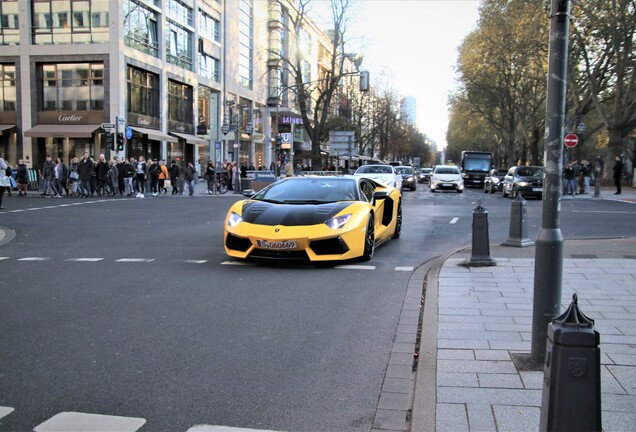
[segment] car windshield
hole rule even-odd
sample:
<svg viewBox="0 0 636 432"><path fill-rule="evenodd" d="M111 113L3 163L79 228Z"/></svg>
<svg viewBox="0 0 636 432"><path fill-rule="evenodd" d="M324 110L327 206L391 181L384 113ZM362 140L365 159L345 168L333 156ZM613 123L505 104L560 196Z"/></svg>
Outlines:
<svg viewBox="0 0 636 432"><path fill-rule="evenodd" d="M441 168L436 168L435 173L436 174L459 174L459 170L457 168L449 167L445 167Z"/></svg>
<svg viewBox="0 0 636 432"><path fill-rule="evenodd" d="M423 168L422 171L422 173L429 173L433 170L430 168Z"/></svg>
<svg viewBox="0 0 636 432"><path fill-rule="evenodd" d="M395 169L398 174L411 174L413 173L413 169L409 167L396 167Z"/></svg>
<svg viewBox="0 0 636 432"><path fill-rule="evenodd" d="M358 200L357 183L354 179L348 178L326 177L310 178L295 178L279 181L267 187L250 198L252 199L280 203L306 204L354 200Z"/></svg>
<svg viewBox="0 0 636 432"><path fill-rule="evenodd" d="M533 177L542 176L543 174L543 168L537 167L520 167L517 171L517 175L523 177Z"/></svg>
<svg viewBox="0 0 636 432"><path fill-rule="evenodd" d="M366 165L359 167L355 174L390 174L393 172L391 166L375 165Z"/></svg>

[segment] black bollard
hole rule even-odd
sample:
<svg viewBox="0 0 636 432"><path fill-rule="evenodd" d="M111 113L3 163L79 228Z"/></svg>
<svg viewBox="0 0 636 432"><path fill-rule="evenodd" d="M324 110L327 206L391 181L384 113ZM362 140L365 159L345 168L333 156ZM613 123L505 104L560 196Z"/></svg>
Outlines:
<svg viewBox="0 0 636 432"><path fill-rule="evenodd" d="M488 218L488 213L486 209L482 207L480 200L477 206L473 211L472 232L472 247L471 256L465 263L466 266L495 266L496 264L495 260L490 257Z"/></svg>
<svg viewBox="0 0 636 432"><path fill-rule="evenodd" d="M594 329L594 321L585 316L579 309L577 295L573 294L573 299L567 310L548 325L540 424L540 431L601 431L601 393L599 333Z"/></svg>
<svg viewBox="0 0 636 432"><path fill-rule="evenodd" d="M525 247L534 245L534 242L528 238L527 215L527 203L521 194L518 194L515 200L513 200L511 208L511 214L509 230L509 239L502 243L502 246Z"/></svg>

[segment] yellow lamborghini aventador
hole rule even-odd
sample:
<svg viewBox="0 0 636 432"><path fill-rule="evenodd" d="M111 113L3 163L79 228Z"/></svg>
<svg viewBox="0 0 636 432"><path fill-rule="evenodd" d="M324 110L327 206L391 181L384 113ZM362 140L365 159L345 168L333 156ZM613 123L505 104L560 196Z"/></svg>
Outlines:
<svg viewBox="0 0 636 432"><path fill-rule="evenodd" d="M376 246L391 238L399 238L402 222L401 194L399 190L368 178L349 176L310 176L286 178L270 185L255 194L253 190L243 191L248 199L235 203L228 212L224 227L224 244L227 255L238 258L301 259L315 261L328 261L357 259L368 260L372 258Z"/></svg>

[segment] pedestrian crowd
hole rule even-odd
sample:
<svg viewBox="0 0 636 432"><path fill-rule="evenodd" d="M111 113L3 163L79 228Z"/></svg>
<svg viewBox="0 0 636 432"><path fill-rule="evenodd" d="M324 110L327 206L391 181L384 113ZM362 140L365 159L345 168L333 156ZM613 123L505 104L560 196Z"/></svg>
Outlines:
<svg viewBox="0 0 636 432"><path fill-rule="evenodd" d="M590 183L597 175L601 175L601 166L595 166L587 160L582 160L579 164L578 160L574 159L565 165L563 169L563 195L569 195L590 194ZM621 194L621 182L624 171L624 166L621 155L615 156L615 163L613 167L613 178L616 189L615 195Z"/></svg>

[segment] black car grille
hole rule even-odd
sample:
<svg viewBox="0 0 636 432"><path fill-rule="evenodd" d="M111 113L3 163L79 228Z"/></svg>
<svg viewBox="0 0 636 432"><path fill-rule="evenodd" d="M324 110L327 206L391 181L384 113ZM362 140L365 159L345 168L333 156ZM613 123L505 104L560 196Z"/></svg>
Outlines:
<svg viewBox="0 0 636 432"><path fill-rule="evenodd" d="M250 240L245 238L237 237L231 234L228 234L226 240L226 246L228 249L235 250L243 252L247 251L252 245Z"/></svg>
<svg viewBox="0 0 636 432"><path fill-rule="evenodd" d="M349 249L345 242L341 237L313 241L310 243L310 247L316 255L337 255L346 253Z"/></svg>
<svg viewBox="0 0 636 432"><path fill-rule="evenodd" d="M268 259L291 260L309 260L309 258L305 251L289 251L267 250L257 248L250 254L250 258L261 259Z"/></svg>

